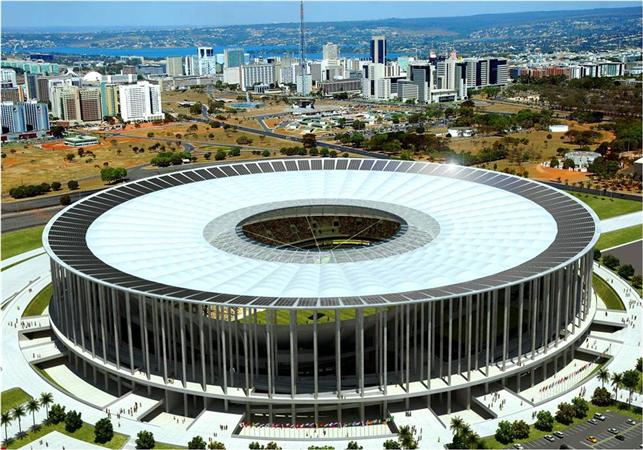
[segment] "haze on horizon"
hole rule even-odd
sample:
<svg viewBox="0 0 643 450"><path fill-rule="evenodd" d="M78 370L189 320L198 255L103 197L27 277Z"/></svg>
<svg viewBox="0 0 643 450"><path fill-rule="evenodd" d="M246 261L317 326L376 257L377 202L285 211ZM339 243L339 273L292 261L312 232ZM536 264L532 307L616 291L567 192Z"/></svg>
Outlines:
<svg viewBox="0 0 643 450"><path fill-rule="evenodd" d="M2 28L7 31L74 31L97 31L123 28L186 27L198 27L297 22L299 18L298 1L208 2L163 2L140 1L134 2L117 1L111 2L48 1L44 2L14 1L2 1ZM331 8L328 1L307 1L305 5L306 21L313 22L367 20L397 18L446 17L538 11L578 10L640 6L639 2L607 1L568 1L564 2L540 1L512 2L508 1L476 2L446 2L336 1Z"/></svg>

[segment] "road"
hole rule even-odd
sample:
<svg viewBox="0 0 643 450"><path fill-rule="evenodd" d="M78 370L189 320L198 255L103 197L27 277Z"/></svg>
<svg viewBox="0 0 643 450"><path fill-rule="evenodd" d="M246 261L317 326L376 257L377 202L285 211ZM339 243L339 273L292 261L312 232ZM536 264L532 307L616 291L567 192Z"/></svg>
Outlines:
<svg viewBox="0 0 643 450"><path fill-rule="evenodd" d="M561 445L566 444L568 448L585 449L632 449L639 448L643 437L640 421L632 425L625 421L629 418L615 412L604 413L606 421L597 421L597 424L592 424L587 421L565 431L562 439L556 438L551 442L543 438L537 440L524 445L525 448L540 449L558 449ZM607 428L616 428L625 439L622 441L616 439L614 434L609 432ZM593 444L586 439L591 435L597 438L598 442Z"/></svg>

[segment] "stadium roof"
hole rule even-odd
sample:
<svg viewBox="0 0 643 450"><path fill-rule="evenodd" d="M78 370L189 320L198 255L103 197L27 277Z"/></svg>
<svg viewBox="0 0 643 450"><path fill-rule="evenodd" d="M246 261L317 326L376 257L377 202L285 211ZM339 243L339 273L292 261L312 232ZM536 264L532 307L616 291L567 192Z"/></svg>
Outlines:
<svg viewBox="0 0 643 450"><path fill-rule="evenodd" d="M387 160L347 159L292 159L217 165L157 176L99 192L63 210L48 225L43 239L50 255L67 267L100 282L147 295L255 307L319 307L366 306L463 295L515 283L546 273L573 261L592 247L598 236L595 214L572 197L543 184L501 173L459 166ZM297 250L265 246L248 239L238 232L238 224L248 217L274 209L306 205L341 205L374 208L402 218L406 222L403 234L367 249Z"/></svg>

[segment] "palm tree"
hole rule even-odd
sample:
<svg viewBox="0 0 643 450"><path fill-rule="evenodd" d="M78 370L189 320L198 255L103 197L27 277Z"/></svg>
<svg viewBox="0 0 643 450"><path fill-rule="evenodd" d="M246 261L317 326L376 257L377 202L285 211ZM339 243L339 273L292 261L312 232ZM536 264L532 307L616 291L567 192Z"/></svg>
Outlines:
<svg viewBox="0 0 643 450"><path fill-rule="evenodd" d="M466 425L462 418L459 416L455 416L451 419L450 424L450 429L456 434L460 433Z"/></svg>
<svg viewBox="0 0 643 450"><path fill-rule="evenodd" d="M605 383L605 382L609 382L610 378L610 375L608 370L604 368L600 368L598 372L597 378L601 381L602 385L603 388Z"/></svg>
<svg viewBox="0 0 643 450"><path fill-rule="evenodd" d="M7 428L10 423L12 422L12 418L11 414L7 411L6 412L2 412L0 418L0 424L4 426L5 430L5 443L8 439Z"/></svg>
<svg viewBox="0 0 643 450"><path fill-rule="evenodd" d="M45 392L41 393L40 398L39 400L41 405L45 407L46 411L46 416L48 419L48 406L53 403L53 395L50 393Z"/></svg>
<svg viewBox="0 0 643 450"><path fill-rule="evenodd" d="M611 378L612 382L612 386L614 386L615 390L615 397L618 402L618 390L619 388L622 384L623 379L622 374L617 373L613 373Z"/></svg>
<svg viewBox="0 0 643 450"><path fill-rule="evenodd" d="M31 413L32 413L33 423L34 430L36 426L35 421L35 412L39 411L40 407L40 403L36 399L32 399L27 402L26 406L26 410Z"/></svg>
<svg viewBox="0 0 643 450"><path fill-rule="evenodd" d="M21 433L21 417L24 417L26 413L22 405L17 405L19 406L15 406L12 410L12 414L13 418L18 420L19 424L19 433Z"/></svg>

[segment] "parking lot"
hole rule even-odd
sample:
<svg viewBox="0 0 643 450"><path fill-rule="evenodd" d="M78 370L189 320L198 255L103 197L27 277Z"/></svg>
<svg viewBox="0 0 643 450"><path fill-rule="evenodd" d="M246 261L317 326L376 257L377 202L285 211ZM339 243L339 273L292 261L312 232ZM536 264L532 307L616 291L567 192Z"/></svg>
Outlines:
<svg viewBox="0 0 643 450"><path fill-rule="evenodd" d="M562 439L555 437L553 442L543 438L523 445L525 448L540 449L559 449L565 443L567 448L584 449L639 449L643 440L643 431L640 420L633 425L626 423L628 418L616 412L604 413L606 421L598 421L594 424L588 422L589 418L583 423L566 430ZM609 432L607 428L616 428L619 434L626 438L622 441L615 438L616 434ZM597 443L592 443L586 439L590 436L594 436L597 440Z"/></svg>

